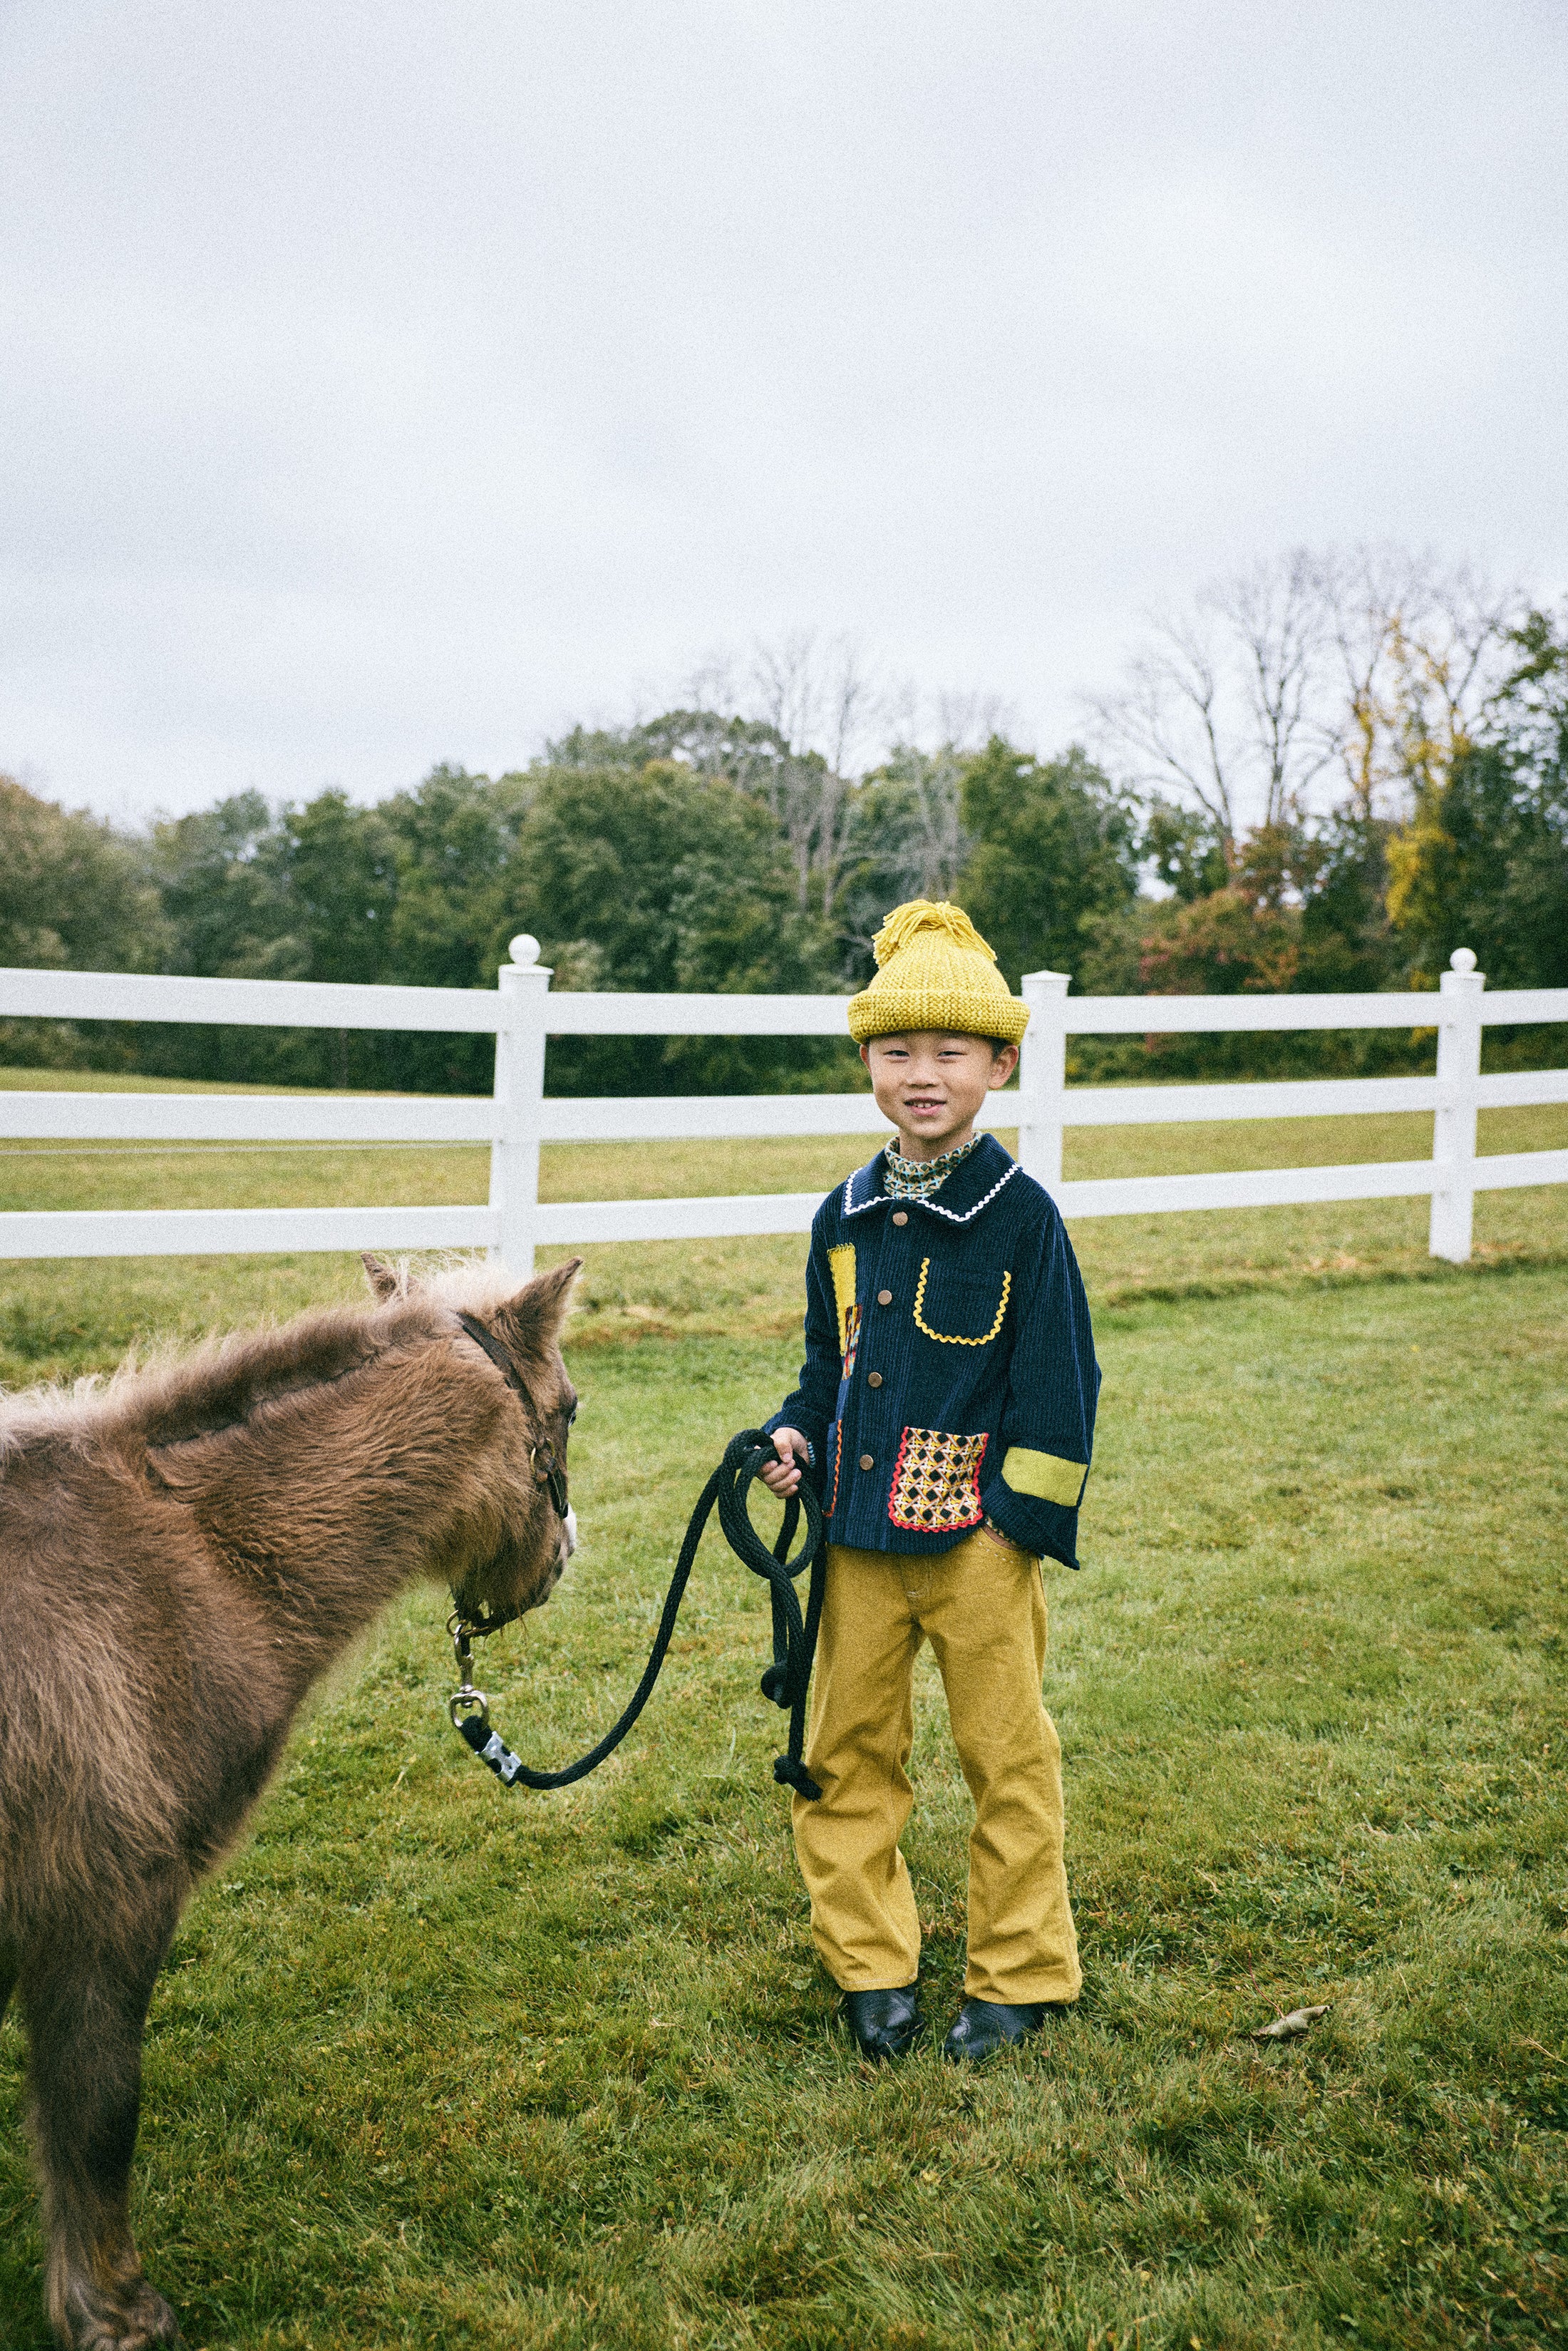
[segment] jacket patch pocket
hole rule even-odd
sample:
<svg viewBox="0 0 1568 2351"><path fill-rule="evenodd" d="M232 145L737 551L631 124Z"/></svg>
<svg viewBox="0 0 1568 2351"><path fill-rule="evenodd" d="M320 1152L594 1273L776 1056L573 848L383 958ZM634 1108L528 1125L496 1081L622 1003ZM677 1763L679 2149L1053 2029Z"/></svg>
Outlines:
<svg viewBox="0 0 1568 2351"><path fill-rule="evenodd" d="M946 1345L985 1346L994 1341L1002 1327L1010 1294L1011 1271L1002 1271L998 1290L970 1282L938 1281L938 1301L931 1311L944 1326L956 1323L959 1327L935 1327L925 1311L931 1261L929 1256L922 1260L914 1307L914 1322L926 1338Z"/></svg>
<svg viewBox="0 0 1568 2351"><path fill-rule="evenodd" d="M984 1515L979 1494L979 1471L988 1440L987 1434L971 1437L905 1426L895 1462L889 1501L889 1520L902 1529L925 1532L954 1531L978 1524Z"/></svg>

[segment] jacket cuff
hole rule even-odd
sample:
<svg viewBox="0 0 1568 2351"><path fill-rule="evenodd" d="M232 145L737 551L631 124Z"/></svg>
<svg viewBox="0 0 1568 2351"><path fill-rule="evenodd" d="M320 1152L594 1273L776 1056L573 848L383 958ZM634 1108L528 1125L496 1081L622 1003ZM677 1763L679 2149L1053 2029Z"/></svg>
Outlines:
<svg viewBox="0 0 1568 2351"><path fill-rule="evenodd" d="M1049 1555L1071 1569L1080 1567L1076 1551L1078 1510L1015 1492L998 1474L982 1489L982 1505L986 1516L1022 1550L1039 1556Z"/></svg>

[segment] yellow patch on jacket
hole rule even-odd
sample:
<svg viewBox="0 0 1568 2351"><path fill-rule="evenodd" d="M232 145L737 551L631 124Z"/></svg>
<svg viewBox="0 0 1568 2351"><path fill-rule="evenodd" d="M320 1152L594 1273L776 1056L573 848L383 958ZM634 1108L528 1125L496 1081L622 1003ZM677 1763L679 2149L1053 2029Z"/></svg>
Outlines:
<svg viewBox="0 0 1568 2351"><path fill-rule="evenodd" d="M848 1344L851 1321L856 1296L856 1254L854 1245L846 1243L831 1248L828 1253L836 1302L838 1343L842 1355Z"/></svg>
<svg viewBox="0 0 1568 2351"><path fill-rule="evenodd" d="M1008 1449L1002 1463L1002 1480L1015 1491L1045 1499L1069 1509L1077 1507L1087 1476L1087 1466L1046 1452L1015 1446Z"/></svg>

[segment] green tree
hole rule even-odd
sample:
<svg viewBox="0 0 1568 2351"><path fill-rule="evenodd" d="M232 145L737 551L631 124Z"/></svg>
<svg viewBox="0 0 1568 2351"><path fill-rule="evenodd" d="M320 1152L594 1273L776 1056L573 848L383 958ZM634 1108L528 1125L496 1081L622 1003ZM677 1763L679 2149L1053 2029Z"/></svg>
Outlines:
<svg viewBox="0 0 1568 2351"><path fill-rule="evenodd" d="M115 971L157 968L167 937L156 890L139 843L123 839L110 824L82 810L70 810L32 793L13 778L0 775L0 961L7 965Z"/></svg>
<svg viewBox="0 0 1568 2351"><path fill-rule="evenodd" d="M125 840L110 824L82 810L70 810L32 793L14 778L0 776L0 963L26 967L134 971L158 968L169 933L140 842ZM0 1054L16 1065L134 1067L120 1024L0 1021Z"/></svg>
<svg viewBox="0 0 1568 2351"><path fill-rule="evenodd" d="M1138 854L1181 903L1188 903L1226 886L1228 877L1225 841L1215 819L1205 809L1183 807L1155 792L1146 799Z"/></svg>
<svg viewBox="0 0 1568 2351"><path fill-rule="evenodd" d="M284 808L279 848L294 935L304 944L308 978L325 982L366 983L392 977L392 937L398 879L393 836L381 810L354 804L342 790L331 788L300 807Z"/></svg>
<svg viewBox="0 0 1568 2351"><path fill-rule="evenodd" d="M1458 946L1472 947L1493 986L1568 985L1568 627L1537 611L1511 637L1520 659L1487 709L1483 732L1459 744L1449 765L1421 790L1412 819L1388 842L1388 913L1429 985Z"/></svg>
<svg viewBox="0 0 1568 2351"><path fill-rule="evenodd" d="M1386 905L1388 822L1367 814L1364 803L1354 800L1336 810L1315 830L1312 841L1312 860L1302 881L1300 962L1296 986L1315 992L1369 992L1400 984L1405 975L1406 953L1389 922Z"/></svg>
<svg viewBox="0 0 1568 2351"><path fill-rule="evenodd" d="M1040 761L995 736L984 750L966 762L961 787L961 820L974 844L958 880L957 895L998 955L1000 967L1013 987L1027 969L1052 968L1079 975L1092 944L1094 922L1131 904L1137 892L1138 831L1134 804L1077 745L1055 759Z"/></svg>
<svg viewBox="0 0 1568 2351"><path fill-rule="evenodd" d="M824 924L800 913L789 852L767 808L727 779L663 760L642 768L574 767L536 772L534 795L505 876L505 900L545 945L544 961L594 986L638 991L807 991L831 986L832 942ZM777 1085L822 1062L823 1055L791 1040L562 1040L550 1049L551 1091L632 1092Z"/></svg>
<svg viewBox="0 0 1568 2351"><path fill-rule="evenodd" d="M518 928L506 902L507 876L521 824L534 794L528 778L513 773L495 780L442 763L415 789L382 802L379 810L392 840L398 884L392 923L390 964L399 980L405 983L461 987L495 986L495 964L504 956L504 940Z"/></svg>
<svg viewBox="0 0 1568 2351"><path fill-rule="evenodd" d="M889 908L917 895L939 900L952 898L971 844L964 830L960 807L964 758L951 744L932 752L900 744L882 765L862 778L850 802L837 913L846 983L862 986L873 972L872 940Z"/></svg>
<svg viewBox="0 0 1568 2351"><path fill-rule="evenodd" d="M164 967L175 972L207 977L300 977L308 972L308 945L293 932L280 824L262 793L251 790L223 799L211 809L154 822L149 839L149 865L170 930Z"/></svg>

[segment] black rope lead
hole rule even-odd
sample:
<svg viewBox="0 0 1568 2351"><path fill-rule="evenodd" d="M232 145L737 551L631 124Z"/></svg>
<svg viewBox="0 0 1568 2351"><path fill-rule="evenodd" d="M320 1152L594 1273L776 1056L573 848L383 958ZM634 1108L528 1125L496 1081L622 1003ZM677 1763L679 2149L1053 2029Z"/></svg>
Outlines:
<svg viewBox="0 0 1568 2351"><path fill-rule="evenodd" d="M703 1533L716 1504L720 1527L730 1547L747 1568L768 1583L771 1602L773 1659L761 1677L761 1693L790 1715L787 1752L774 1759L774 1780L813 1801L822 1793L802 1763L806 1703L822 1605L826 1552L821 1503L806 1479L787 1501L779 1537L769 1552L749 1520L748 1489L766 1463L778 1457L772 1440L760 1430L747 1429L736 1434L698 1499L685 1531L647 1665L631 1699L616 1723L586 1755L557 1771L540 1771L524 1763L490 1726L487 1698L472 1684L473 1621L457 1614L450 1622L463 1685L449 1702L452 1720L467 1744L504 1783L547 1791L569 1785L589 1775L616 1749L637 1720L658 1679ZM793 1579L810 1566L806 1611L803 1619ZM805 1537L792 1558L789 1550L803 1512Z"/></svg>

